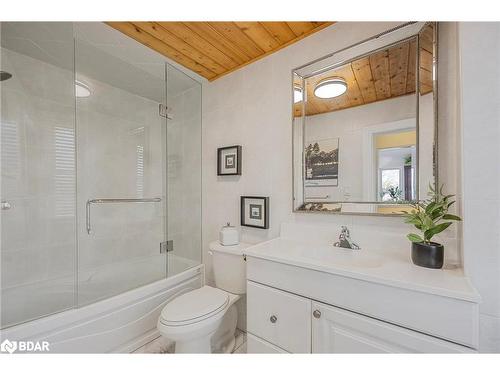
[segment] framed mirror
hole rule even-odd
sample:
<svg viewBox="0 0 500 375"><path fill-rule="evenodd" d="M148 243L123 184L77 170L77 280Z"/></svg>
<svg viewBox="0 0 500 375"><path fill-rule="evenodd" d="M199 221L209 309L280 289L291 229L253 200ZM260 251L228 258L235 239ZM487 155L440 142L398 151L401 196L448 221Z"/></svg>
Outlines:
<svg viewBox="0 0 500 375"><path fill-rule="evenodd" d="M397 215L407 208L409 202L425 199L430 184L437 183L437 23L413 22L401 26L293 70L292 74L293 110L293 154L294 212L315 212L382 215Z"/></svg>

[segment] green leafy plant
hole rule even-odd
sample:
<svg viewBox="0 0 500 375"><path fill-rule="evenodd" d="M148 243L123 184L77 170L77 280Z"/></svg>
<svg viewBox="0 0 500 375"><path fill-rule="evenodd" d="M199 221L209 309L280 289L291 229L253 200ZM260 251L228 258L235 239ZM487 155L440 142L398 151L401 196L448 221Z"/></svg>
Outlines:
<svg viewBox="0 0 500 375"><path fill-rule="evenodd" d="M443 195L443 184L439 190L429 184L428 200L410 203L412 210L409 212L404 210L405 222L414 225L418 230L422 232L422 235L411 233L406 236L411 242L417 242L430 243L433 236L445 230L451 225L453 221L461 221L462 219L458 216L447 213L451 206L456 202L452 199L455 195Z"/></svg>
<svg viewBox="0 0 500 375"><path fill-rule="evenodd" d="M386 193L389 194L389 199L393 201L397 201L401 200L402 192L402 191L399 187L395 186L390 186L386 189Z"/></svg>

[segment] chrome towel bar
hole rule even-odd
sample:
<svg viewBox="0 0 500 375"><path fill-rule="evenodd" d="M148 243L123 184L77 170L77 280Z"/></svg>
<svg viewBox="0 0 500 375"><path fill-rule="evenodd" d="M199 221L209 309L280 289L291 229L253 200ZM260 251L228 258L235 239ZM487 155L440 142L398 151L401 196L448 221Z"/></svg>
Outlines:
<svg viewBox="0 0 500 375"><path fill-rule="evenodd" d="M92 204L118 203L150 203L161 202L161 198L156 197L154 198L117 198L95 199L91 199L87 200L86 205L86 225L87 233L90 234L91 230L91 221L90 208Z"/></svg>

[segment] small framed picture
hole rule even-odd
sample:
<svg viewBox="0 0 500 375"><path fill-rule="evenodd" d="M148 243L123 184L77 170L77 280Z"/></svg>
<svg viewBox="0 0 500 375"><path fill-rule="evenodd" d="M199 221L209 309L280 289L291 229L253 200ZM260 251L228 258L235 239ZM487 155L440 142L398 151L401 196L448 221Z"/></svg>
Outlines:
<svg viewBox="0 0 500 375"><path fill-rule="evenodd" d="M264 229L269 229L269 197L241 196L241 225L244 226L259 228Z"/></svg>
<svg viewBox="0 0 500 375"><path fill-rule="evenodd" d="M339 138L328 138L312 141L311 141L305 149L305 186L309 187L322 186L338 186L339 170Z"/></svg>
<svg viewBox="0 0 500 375"><path fill-rule="evenodd" d="M242 147L238 145L234 146L219 148L217 150L217 176L237 175L241 175L241 155Z"/></svg>

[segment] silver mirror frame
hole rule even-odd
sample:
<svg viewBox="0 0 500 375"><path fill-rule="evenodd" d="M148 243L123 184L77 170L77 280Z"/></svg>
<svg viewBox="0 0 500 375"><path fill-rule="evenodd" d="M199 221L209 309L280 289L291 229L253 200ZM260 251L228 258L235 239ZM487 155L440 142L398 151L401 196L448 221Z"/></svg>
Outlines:
<svg viewBox="0 0 500 375"><path fill-rule="evenodd" d="M438 22L408 22L383 32L344 48L307 63L292 70L291 75L291 88L292 158L292 182L293 186L292 203L292 209L294 213L316 213L344 215L379 216L389 216L401 217L401 213L347 212L328 210L303 210L297 208L296 189L295 144L295 134L293 127L296 118L294 112L294 85L299 79L303 94L306 95L304 88L304 80L310 77L331 69L338 67L392 45L416 38L417 42L417 68L419 64L420 51L419 46L419 33L429 24L434 24L433 57L433 113L434 125L432 161L433 176L435 185L439 187L438 164L438 47L439 26ZM345 201L334 201L332 202L316 202L320 203L339 204L347 203L390 206L401 206L408 205L408 201L400 203ZM416 111L417 133L417 161L419 150L418 140L419 118L419 69L416 70ZM301 100L302 112L301 118L302 134L304 134L305 124L305 100ZM304 184L304 144L302 150L301 183ZM416 179L417 193L419 192L419 178ZM417 200L424 199L418 194ZM306 201L303 195L302 202Z"/></svg>

